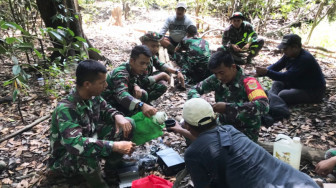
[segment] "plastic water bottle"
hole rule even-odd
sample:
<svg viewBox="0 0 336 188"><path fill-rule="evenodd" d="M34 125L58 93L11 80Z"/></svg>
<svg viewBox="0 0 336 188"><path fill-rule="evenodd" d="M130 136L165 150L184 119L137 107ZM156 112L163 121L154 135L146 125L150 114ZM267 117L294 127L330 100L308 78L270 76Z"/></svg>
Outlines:
<svg viewBox="0 0 336 188"><path fill-rule="evenodd" d="M40 77L42 78L39 78L37 79L39 86L44 86L44 78Z"/></svg>
<svg viewBox="0 0 336 188"><path fill-rule="evenodd" d="M164 123L165 119L166 121L168 117L166 113L161 111L159 112L158 112L153 116L152 117L152 121L157 124L161 124L160 125Z"/></svg>
<svg viewBox="0 0 336 188"><path fill-rule="evenodd" d="M273 156L287 163L293 167L299 170L300 165L301 155L302 146L300 142L300 138L299 137L295 137L292 139L288 136L282 134L278 134L276 138L276 142L274 144L273 152Z"/></svg>

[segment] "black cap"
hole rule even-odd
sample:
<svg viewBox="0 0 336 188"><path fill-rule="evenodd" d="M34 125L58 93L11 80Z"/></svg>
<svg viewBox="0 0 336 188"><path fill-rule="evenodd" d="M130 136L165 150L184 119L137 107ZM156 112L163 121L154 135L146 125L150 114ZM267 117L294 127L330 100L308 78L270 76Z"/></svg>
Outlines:
<svg viewBox="0 0 336 188"><path fill-rule="evenodd" d="M300 47L301 47L302 43L301 45L301 37L295 34L288 34L284 36L281 43L277 46L279 49L283 49L287 47L287 46L291 46L296 45Z"/></svg>

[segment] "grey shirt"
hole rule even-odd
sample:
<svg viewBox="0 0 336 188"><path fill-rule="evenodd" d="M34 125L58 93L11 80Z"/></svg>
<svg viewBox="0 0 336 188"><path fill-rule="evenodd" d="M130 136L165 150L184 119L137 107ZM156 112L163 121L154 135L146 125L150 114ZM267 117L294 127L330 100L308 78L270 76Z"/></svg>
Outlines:
<svg viewBox="0 0 336 188"><path fill-rule="evenodd" d="M189 25L195 25L191 19L187 16L185 15L183 19L180 20L176 19L176 15L172 16L171 16L165 21L164 25L160 31L160 34L164 36L169 29L170 36L175 42L179 43L186 35L186 31Z"/></svg>
<svg viewBox="0 0 336 188"><path fill-rule="evenodd" d="M243 134L230 125L216 127L200 134L198 138L190 145L185 154L185 160L187 169L196 188L210 187L246 188L274 188L272 187L292 188L297 186L307 188L318 188L319 186L307 175L297 170L285 163L275 158L266 151Z"/></svg>

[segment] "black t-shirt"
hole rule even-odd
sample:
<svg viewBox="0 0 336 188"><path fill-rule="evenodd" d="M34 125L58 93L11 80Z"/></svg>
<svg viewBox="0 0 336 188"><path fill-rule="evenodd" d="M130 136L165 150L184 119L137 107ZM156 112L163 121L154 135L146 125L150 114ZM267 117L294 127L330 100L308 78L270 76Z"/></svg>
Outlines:
<svg viewBox="0 0 336 188"><path fill-rule="evenodd" d="M196 188L211 187L253 188L276 187L276 186L288 188L296 186L318 188L318 185L307 175L293 168L287 164L275 158L258 145L249 139L243 134L230 125L218 126L199 135L199 137L190 145L185 154L185 158L187 169L191 176L193 182Z"/></svg>

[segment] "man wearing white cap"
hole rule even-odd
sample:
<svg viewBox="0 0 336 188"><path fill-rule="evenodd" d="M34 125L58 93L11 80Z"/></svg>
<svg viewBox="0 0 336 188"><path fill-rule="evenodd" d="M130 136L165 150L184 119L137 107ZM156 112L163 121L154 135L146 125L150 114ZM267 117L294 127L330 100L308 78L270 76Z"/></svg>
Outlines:
<svg viewBox="0 0 336 188"><path fill-rule="evenodd" d="M163 47L167 49L170 54L174 53L175 48L182 39L186 36L186 31L189 25L195 25L191 19L187 16L185 15L187 7L187 4L184 2L178 2L177 6L176 7L176 15L170 17L165 21L164 25L160 31L159 33L164 36L165 36L166 32L169 31L169 35L168 37L164 37L160 42Z"/></svg>
<svg viewBox="0 0 336 188"><path fill-rule="evenodd" d="M313 188L318 188L318 186L310 177L287 164L275 158L266 151L243 134L230 125L217 125L215 114L211 105L203 99L199 98L193 98L186 102L184 106L182 115L184 119L186 128L195 139L186 151L184 156L187 170L190 174L195 188L214 187L255 188L273 188L277 187L290 188L298 187ZM173 129L182 129L178 124Z"/></svg>

